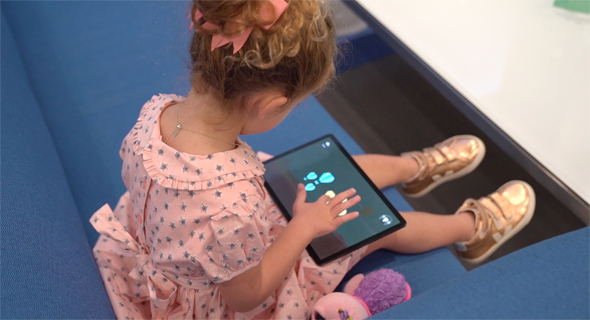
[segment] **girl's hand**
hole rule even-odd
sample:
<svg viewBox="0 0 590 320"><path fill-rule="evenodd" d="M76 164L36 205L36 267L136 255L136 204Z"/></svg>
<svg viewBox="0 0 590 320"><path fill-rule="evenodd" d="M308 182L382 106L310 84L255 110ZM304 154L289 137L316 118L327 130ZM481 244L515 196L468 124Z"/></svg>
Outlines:
<svg viewBox="0 0 590 320"><path fill-rule="evenodd" d="M303 184L298 184L297 195L293 208L294 216L286 227L276 239L266 250L259 264L227 281L220 284L220 293L231 309L240 312L247 312L258 307L283 283L286 276L291 272L305 249L314 238L333 232L337 227L346 222L358 217L358 212L349 213L343 216L338 216L342 211L348 209L360 201L360 196L354 196L356 190L350 189L339 194L331 199L328 195L323 195L315 203L306 203L306 192ZM341 202L348 199L345 203Z"/></svg>
<svg viewBox="0 0 590 320"><path fill-rule="evenodd" d="M316 202L310 203L306 203L306 191L303 184L298 184L297 189L297 195L293 207L294 216L292 222L297 221L303 226L311 232L312 239L328 234L334 231L342 224L358 217L359 213L355 212L348 213L342 216L338 215L344 210L346 210L360 202L361 199L359 195L352 197L357 191L352 188L338 194L333 199L326 195L322 195ZM349 199L345 202L341 202L347 199Z"/></svg>

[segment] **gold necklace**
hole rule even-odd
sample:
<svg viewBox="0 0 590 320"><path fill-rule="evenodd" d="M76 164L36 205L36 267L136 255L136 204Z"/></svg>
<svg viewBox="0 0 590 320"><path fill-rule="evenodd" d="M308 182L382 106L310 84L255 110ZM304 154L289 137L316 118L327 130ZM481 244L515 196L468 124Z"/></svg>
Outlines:
<svg viewBox="0 0 590 320"><path fill-rule="evenodd" d="M194 131L186 128L182 126L179 122L179 112L180 106L179 108L180 102L178 105L177 103L176 122L177 122L176 126L176 130L170 134L164 142L165 143L172 137L174 138L179 134L181 130L185 130L194 133L199 134L212 139L236 146L240 146L242 144L238 143L232 143L203 133Z"/></svg>

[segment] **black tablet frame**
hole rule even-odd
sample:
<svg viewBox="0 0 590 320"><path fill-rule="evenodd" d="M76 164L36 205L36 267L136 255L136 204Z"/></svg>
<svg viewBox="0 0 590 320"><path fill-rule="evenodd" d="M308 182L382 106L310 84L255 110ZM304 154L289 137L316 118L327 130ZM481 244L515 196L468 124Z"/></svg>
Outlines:
<svg viewBox="0 0 590 320"><path fill-rule="evenodd" d="M346 255L360 248L384 237L392 233L401 229L406 226L406 222L399 212L375 185L366 174L358 165L347 151L343 147L333 134L328 134L321 137L272 158L263 162L266 164L298 151L327 138L330 138L356 169L374 191L391 211L391 212L400 222L400 223L366 239L356 244L339 251L323 259L318 256L310 243L307 247L307 251L317 265L322 266ZM291 221L288 211L280 201L273 190L269 183L265 179L265 187L287 220Z"/></svg>

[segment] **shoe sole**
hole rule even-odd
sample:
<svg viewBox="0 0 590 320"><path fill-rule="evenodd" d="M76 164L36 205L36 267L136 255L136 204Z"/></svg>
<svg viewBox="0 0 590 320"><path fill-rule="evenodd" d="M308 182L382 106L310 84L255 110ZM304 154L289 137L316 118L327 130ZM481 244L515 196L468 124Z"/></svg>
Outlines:
<svg viewBox="0 0 590 320"><path fill-rule="evenodd" d="M521 221L509 234L504 236L501 241L497 243L493 246L483 255L475 259L467 259L461 258L461 262L462 261L472 264L478 264L482 262L488 258L501 246L515 235L520 232L523 228L529 224L533 217L536 205L536 198L535 193L532 187L527 183L523 181L517 180L512 181L508 182L498 189L500 189L508 184L517 183L523 184L527 190L529 194L530 199L529 206L525 215Z"/></svg>
<svg viewBox="0 0 590 320"><path fill-rule="evenodd" d="M480 147L480 151L472 163L466 167L464 169L447 176L444 176L440 179L436 181L426 188L418 193L413 194L409 194L402 191L403 195L412 198L416 198L421 197L425 195L438 186L444 183L464 176L474 171L479 165L482 162L486 152L486 147L482 140L475 136L469 135L459 135L458 138L466 138L473 139L477 141Z"/></svg>

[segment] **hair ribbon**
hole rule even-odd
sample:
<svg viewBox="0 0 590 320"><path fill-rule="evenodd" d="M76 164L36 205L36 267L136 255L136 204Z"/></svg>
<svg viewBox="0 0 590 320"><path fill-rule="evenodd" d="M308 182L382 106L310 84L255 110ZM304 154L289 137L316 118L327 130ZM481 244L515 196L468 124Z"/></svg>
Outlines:
<svg viewBox="0 0 590 320"><path fill-rule="evenodd" d="M223 46L231 42L234 48L233 52L234 54L242 48L253 31L253 27L249 27L242 33L231 37L227 37L219 33L212 36L211 47L211 51ZM274 7L275 19L269 24L262 26L265 29L270 29L279 19L289 5L286 1L282 0L267 0ZM212 23L208 21L201 25L201 27L207 30L213 30L218 29L218 25ZM201 12L197 9L195 12L195 21L201 19L203 16ZM262 9L260 13L263 16L273 14ZM191 22L190 30L194 28L194 22Z"/></svg>

